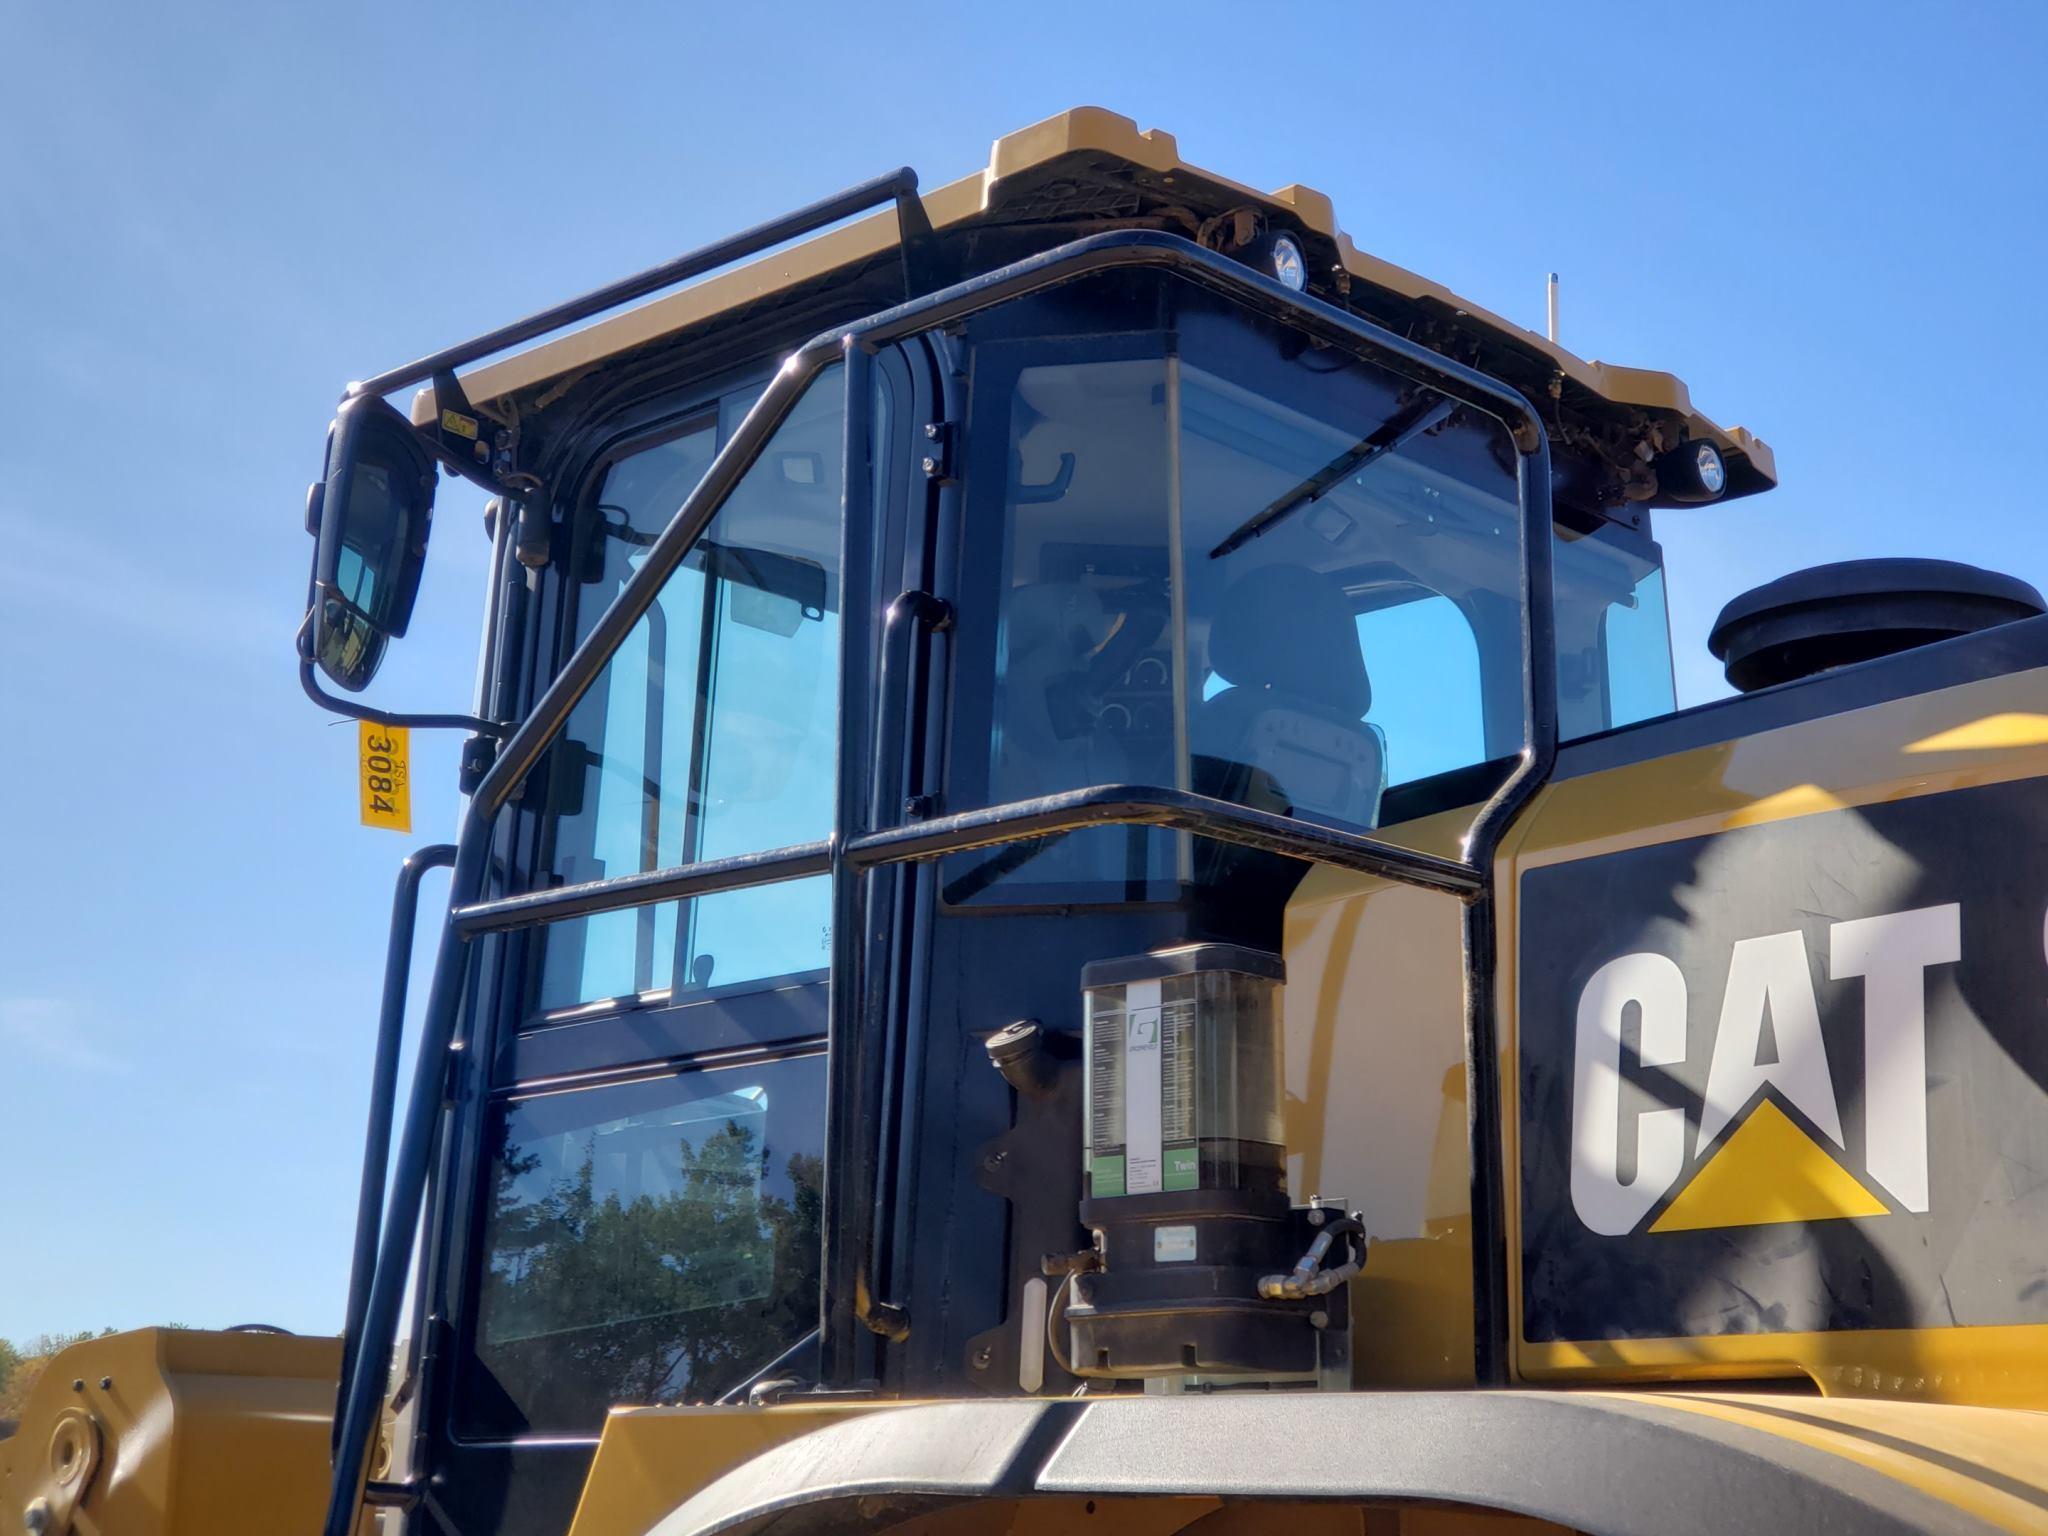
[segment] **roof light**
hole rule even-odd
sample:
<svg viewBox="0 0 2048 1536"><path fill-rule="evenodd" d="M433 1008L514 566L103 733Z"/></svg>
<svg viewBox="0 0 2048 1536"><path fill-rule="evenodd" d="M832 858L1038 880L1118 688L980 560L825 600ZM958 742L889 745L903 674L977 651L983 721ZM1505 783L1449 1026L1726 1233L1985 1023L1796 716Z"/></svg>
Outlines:
<svg viewBox="0 0 2048 1536"><path fill-rule="evenodd" d="M1302 292L1307 286L1306 262L1300 247L1292 237L1283 233L1275 236L1271 242L1268 253L1273 275L1282 285L1296 292Z"/></svg>
<svg viewBox="0 0 2048 1536"><path fill-rule="evenodd" d="M1695 462L1701 487L1713 496L1719 496L1725 488L1726 482L1725 468L1718 450L1710 443L1702 442L1696 445Z"/></svg>
<svg viewBox="0 0 2048 1536"><path fill-rule="evenodd" d="M1705 439L1681 444L1657 456L1651 463L1657 477L1657 493L1660 500L1679 504L1711 502L1720 498L1727 488L1728 478L1724 461L1717 447Z"/></svg>

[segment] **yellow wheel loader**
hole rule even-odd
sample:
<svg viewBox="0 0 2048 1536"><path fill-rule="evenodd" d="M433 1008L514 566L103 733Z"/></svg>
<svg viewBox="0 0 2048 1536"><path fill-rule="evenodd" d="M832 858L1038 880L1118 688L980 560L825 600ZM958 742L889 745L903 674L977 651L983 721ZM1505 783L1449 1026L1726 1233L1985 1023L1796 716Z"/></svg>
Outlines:
<svg viewBox="0 0 2048 1536"><path fill-rule="evenodd" d="M1656 522L1774 486L1766 443L1706 419L1672 375L1586 361L1352 245L1315 191L1258 192L1182 161L1171 137L1082 109L997 141L986 170L928 193L904 170L347 390L306 512L314 559L298 664L310 699L359 723L365 817L402 820L407 732L464 732L461 834L408 860L398 882L344 1336L140 1332L79 1345L50 1364L0 1453L3 1536L706 1536L720 1532L1611 1533L2048 1531L2048 614L2025 582L1932 559L1795 571L1730 603L1711 636L1736 695L1677 710ZM489 493L483 664L469 711L404 716L361 696L411 611L443 477ZM410 1091L397 1087L408 961L423 878L450 880Z"/></svg>

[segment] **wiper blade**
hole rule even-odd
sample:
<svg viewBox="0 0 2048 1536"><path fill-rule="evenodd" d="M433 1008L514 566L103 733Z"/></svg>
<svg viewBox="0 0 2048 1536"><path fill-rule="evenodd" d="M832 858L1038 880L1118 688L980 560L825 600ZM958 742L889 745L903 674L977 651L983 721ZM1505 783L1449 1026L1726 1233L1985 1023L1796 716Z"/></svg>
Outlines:
<svg viewBox="0 0 2048 1536"><path fill-rule="evenodd" d="M1439 396L1432 402L1420 402L1394 417L1245 522L1212 549L1208 558L1219 559L1257 538L1299 510L1319 500L1344 480L1357 474L1377 460L1403 447L1416 437L1442 424L1457 406L1454 401Z"/></svg>

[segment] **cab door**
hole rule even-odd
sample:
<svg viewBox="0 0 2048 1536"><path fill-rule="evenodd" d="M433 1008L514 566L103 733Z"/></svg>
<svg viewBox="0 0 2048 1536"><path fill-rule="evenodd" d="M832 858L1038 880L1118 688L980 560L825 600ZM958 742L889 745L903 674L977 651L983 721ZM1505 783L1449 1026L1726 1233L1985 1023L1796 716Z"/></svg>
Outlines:
<svg viewBox="0 0 2048 1536"><path fill-rule="evenodd" d="M827 877L815 876L566 920L507 941L496 958L506 1006L478 1032L473 1097L456 1111L435 1283L447 1368L429 1371L425 1404L429 1525L471 1536L557 1536L567 1528L605 1413L615 1404L717 1401L806 1347L818 1324L830 909ZM833 833L840 654L850 631L838 604L845 388L837 368L822 373L790 413L574 712L514 822L537 889L688 865L828 838ZM558 558L560 655L573 650L704 472L756 393L746 388L661 418L595 452L581 477ZM877 380L890 397L913 386L895 354ZM857 613L851 631L866 644L867 614Z"/></svg>

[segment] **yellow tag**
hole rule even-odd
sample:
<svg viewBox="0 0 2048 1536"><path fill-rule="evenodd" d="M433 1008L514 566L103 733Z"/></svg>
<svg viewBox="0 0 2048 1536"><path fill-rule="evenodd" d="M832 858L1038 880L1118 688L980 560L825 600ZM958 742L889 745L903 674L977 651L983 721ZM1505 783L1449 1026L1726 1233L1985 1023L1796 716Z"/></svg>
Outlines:
<svg viewBox="0 0 2048 1536"><path fill-rule="evenodd" d="M360 820L366 826L410 833L412 829L409 776L409 730L402 727L383 726L366 721L359 722L359 768Z"/></svg>
<svg viewBox="0 0 2048 1536"><path fill-rule="evenodd" d="M443 409L441 416L441 424L444 430L461 437L473 440L478 437L479 425L475 419L450 409Z"/></svg>

